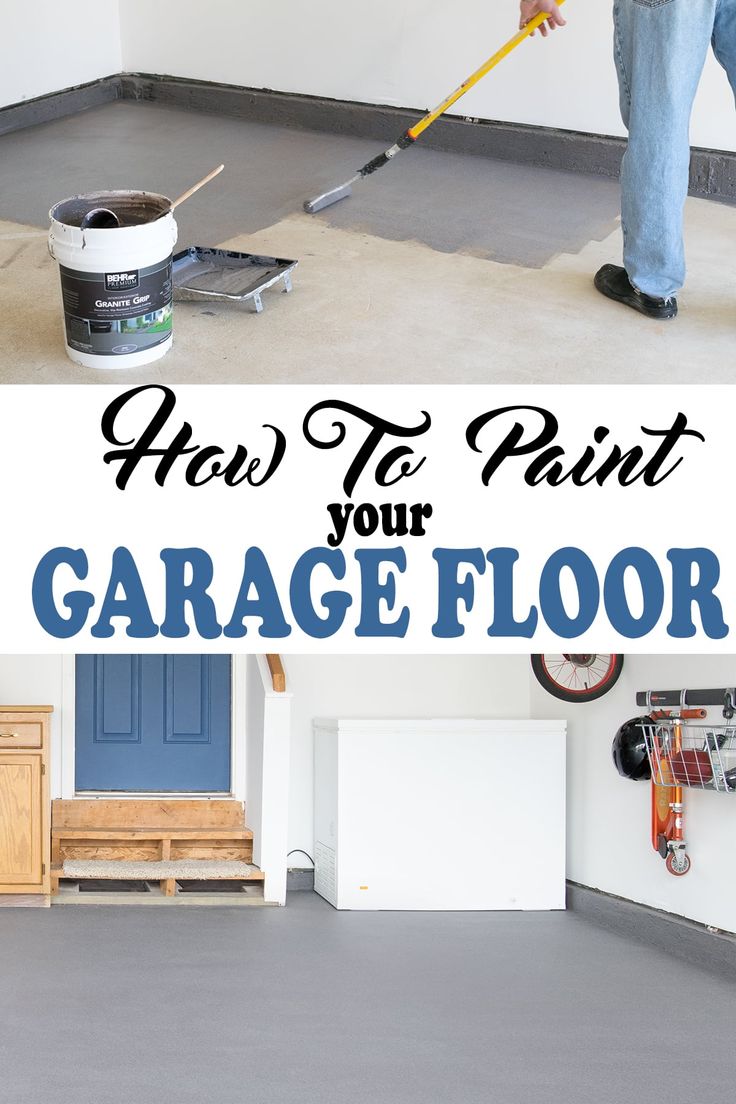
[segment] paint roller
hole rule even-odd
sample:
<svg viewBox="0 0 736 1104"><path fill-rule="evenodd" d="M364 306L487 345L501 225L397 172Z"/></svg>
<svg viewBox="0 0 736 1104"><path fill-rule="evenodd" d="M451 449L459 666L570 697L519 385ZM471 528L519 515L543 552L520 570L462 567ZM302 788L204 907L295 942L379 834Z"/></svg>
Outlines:
<svg viewBox="0 0 736 1104"><path fill-rule="evenodd" d="M409 129L387 150L364 165L356 174L343 184L304 203L304 210L310 214L314 214L350 196L353 186L385 166L404 150L412 146L423 133L518 46L535 32L549 18L549 13L540 12L530 21L435 109L427 113L419 122ZM558 6L566 0L557 0Z"/></svg>

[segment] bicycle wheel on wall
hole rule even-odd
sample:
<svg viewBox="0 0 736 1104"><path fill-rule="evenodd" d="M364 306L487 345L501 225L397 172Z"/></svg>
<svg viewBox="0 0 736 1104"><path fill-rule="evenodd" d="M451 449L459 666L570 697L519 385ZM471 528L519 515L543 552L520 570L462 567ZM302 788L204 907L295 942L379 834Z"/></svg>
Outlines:
<svg viewBox="0 0 736 1104"><path fill-rule="evenodd" d="M569 702L584 702L596 700L604 695L615 685L623 669L624 656L612 654L541 654L531 656L531 663L535 676L546 691L556 698Z"/></svg>

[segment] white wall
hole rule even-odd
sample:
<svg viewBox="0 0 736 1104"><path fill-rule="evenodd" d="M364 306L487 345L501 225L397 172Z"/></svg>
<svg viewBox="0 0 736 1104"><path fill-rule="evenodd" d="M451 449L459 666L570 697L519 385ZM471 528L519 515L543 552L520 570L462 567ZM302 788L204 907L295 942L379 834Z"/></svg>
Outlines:
<svg viewBox="0 0 736 1104"><path fill-rule="evenodd" d="M126 70L147 72L344 99L422 109L435 104L516 30L517 0L458 0L451 5L425 0L375 0L368 6L336 0L286 0L270 5L258 0L181 0L174 6L148 0L70 0L61 7L52 0L19 1L3 5L0 22L3 64L0 68L0 107ZM458 114L607 134L621 134L611 40L611 4L606 0L567 0L568 28L546 42L538 38L522 46L462 102ZM736 121L731 93L719 65L710 57L697 101L692 128L693 145L736 150Z"/></svg>
<svg viewBox="0 0 736 1104"><path fill-rule="evenodd" d="M313 719L430 718L528 718L530 702L529 661L525 656L336 656L286 656L287 688L293 694L292 717L291 782L289 825L289 849L302 848L313 855ZM302 855L294 855L290 861L293 866L309 865Z"/></svg>
<svg viewBox="0 0 736 1104"><path fill-rule="evenodd" d="M120 72L122 68L122 59L119 14L119 0L66 0L62 5L55 0L11 0L0 8L0 44L2 60L0 67L0 107L71 87Z"/></svg>
<svg viewBox="0 0 736 1104"><path fill-rule="evenodd" d="M431 656L387 657L323 657L286 656L287 690L293 695L289 817L289 848L302 848L313 854L313 745L312 722L315 717L372 718L452 717L519 718L529 717L530 693L527 657L453 657ZM62 656L0 656L0 704L52 704L56 708L52 723L52 796L61 795L61 756ZM256 662L252 658L248 664L247 723L263 728L263 701ZM250 743L246 763L259 776L263 766ZM252 781L247 781L247 799L258 818L261 811L251 789ZM292 865L306 863L302 856L293 856Z"/></svg>
<svg viewBox="0 0 736 1104"><path fill-rule="evenodd" d="M686 834L692 869L683 879L671 876L650 845L650 784L629 782L618 775L611 760L611 743L618 726L625 720L646 712L636 707L635 695L638 690L720 687L736 684L736 656L627 656L621 680L609 694L593 704L571 706L553 699L534 680L532 692L532 716L568 718L568 877L573 881L736 933L736 795L686 791ZM715 724L720 718L720 709L711 709L707 718Z"/></svg>
<svg viewBox="0 0 736 1104"><path fill-rule="evenodd" d="M51 720L51 761L50 780L52 797L60 796L61 790L61 730L62 708L62 657L58 655L27 656L23 655L0 655L0 705L51 705L55 708Z"/></svg>
<svg viewBox="0 0 736 1104"><path fill-rule="evenodd" d="M369 5L341 0L282 0L276 5L256 0L181 0L174 6L142 0L125 0L121 7L124 68L246 86L422 109L436 104L517 30L517 0L456 0L451 4L427 0L373 0ZM570 25L546 41L538 37L524 44L455 109L463 115L607 134L622 134L612 50L611 0L569 0L565 8ZM736 150L736 122L733 99L722 71L711 56L698 97L692 128L693 145Z"/></svg>

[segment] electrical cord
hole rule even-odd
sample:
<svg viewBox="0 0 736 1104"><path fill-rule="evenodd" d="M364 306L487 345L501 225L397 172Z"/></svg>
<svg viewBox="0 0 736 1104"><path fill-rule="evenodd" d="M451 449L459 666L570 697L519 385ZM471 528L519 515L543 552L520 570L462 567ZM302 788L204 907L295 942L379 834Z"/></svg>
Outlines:
<svg viewBox="0 0 736 1104"><path fill-rule="evenodd" d="M315 862L311 855L302 849L294 849L289 851L287 855L287 859L292 855L296 853L300 853L304 855L312 864L314 867Z"/></svg>

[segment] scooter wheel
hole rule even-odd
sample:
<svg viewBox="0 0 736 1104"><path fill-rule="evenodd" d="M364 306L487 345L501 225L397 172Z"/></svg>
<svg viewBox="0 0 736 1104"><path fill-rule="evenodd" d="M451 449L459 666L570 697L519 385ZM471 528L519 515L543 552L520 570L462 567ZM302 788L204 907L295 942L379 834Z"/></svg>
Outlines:
<svg viewBox="0 0 736 1104"><path fill-rule="evenodd" d="M666 859L666 867L669 873L677 877L685 876L689 871L691 867L691 862L689 856L684 855L682 865L675 865L675 854L671 852Z"/></svg>

